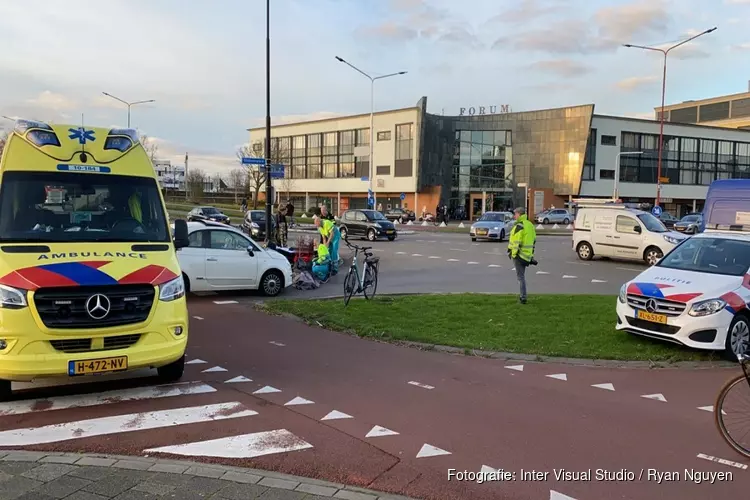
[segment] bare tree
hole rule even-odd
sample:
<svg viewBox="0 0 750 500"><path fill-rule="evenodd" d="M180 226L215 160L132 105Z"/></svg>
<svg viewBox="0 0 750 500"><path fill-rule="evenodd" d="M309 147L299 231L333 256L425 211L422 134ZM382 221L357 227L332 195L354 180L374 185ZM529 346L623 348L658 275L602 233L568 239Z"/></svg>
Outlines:
<svg viewBox="0 0 750 500"><path fill-rule="evenodd" d="M0 155L1 157L6 143L7 142L8 134L6 131L0 131Z"/></svg>
<svg viewBox="0 0 750 500"><path fill-rule="evenodd" d="M290 193L294 188L295 184L294 179L290 177L290 169L285 169L285 173L284 177L278 180L279 191L285 194L287 201L291 197Z"/></svg>
<svg viewBox="0 0 750 500"><path fill-rule="evenodd" d="M153 165L154 161L155 163L156 156L158 152L158 145L154 139L144 134L140 136L140 141L149 157Z"/></svg>
<svg viewBox="0 0 750 500"><path fill-rule="evenodd" d="M186 181L189 196L191 200L199 200L203 197L206 177L205 173L199 169L191 169L188 173Z"/></svg>
<svg viewBox="0 0 750 500"><path fill-rule="evenodd" d="M246 172L240 168L236 168L229 172L228 180L231 187L233 188L234 192L235 203L239 203L238 202L239 191L242 190L243 194L246 193L246 187L245 183L246 179Z"/></svg>
<svg viewBox="0 0 750 500"><path fill-rule="evenodd" d="M258 197L261 190L266 184L267 180L267 173L257 165L242 165L245 170L247 181L247 192L252 193L253 204L253 208L257 208ZM263 141L257 141L251 146L244 146L237 151L237 155L238 161L242 164L242 157L248 157L261 158L265 157ZM271 164L281 164L288 160L288 151L281 147L280 141L274 141L272 137L271 153L270 158Z"/></svg>

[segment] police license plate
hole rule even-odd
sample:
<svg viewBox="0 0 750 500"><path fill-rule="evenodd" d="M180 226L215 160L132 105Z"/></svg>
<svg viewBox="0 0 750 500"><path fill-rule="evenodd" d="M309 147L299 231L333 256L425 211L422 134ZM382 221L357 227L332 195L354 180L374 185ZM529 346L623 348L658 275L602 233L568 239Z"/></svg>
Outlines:
<svg viewBox="0 0 750 500"><path fill-rule="evenodd" d="M667 316L659 314L651 313L646 311L638 310L637 313L637 318L654 323L667 324Z"/></svg>
<svg viewBox="0 0 750 500"><path fill-rule="evenodd" d="M128 366L128 360L127 356L121 356L119 357L104 358L79 361L70 361L68 372L70 376L95 374L127 370Z"/></svg>
<svg viewBox="0 0 750 500"><path fill-rule="evenodd" d="M477 229L477 235L486 235L488 234L488 230L486 229Z"/></svg>

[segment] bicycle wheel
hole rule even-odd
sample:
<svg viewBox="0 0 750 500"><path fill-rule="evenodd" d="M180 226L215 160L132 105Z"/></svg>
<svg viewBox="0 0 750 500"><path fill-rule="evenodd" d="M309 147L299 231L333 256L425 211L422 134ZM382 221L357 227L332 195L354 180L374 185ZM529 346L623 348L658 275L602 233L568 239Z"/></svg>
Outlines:
<svg viewBox="0 0 750 500"><path fill-rule="evenodd" d="M378 282L378 274L377 267L368 264L364 272L363 285L364 283L363 292L364 295L367 300L371 299L375 296Z"/></svg>
<svg viewBox="0 0 750 500"><path fill-rule="evenodd" d="M719 392L714 409L714 416L717 427L723 439L737 452L745 457L750 458L750 421L748 417L750 413L750 381L742 374L729 380ZM738 424L736 429L734 423Z"/></svg>
<svg viewBox="0 0 750 500"><path fill-rule="evenodd" d="M355 272L351 267L344 281L344 298L345 306L348 304L357 287L357 277Z"/></svg>

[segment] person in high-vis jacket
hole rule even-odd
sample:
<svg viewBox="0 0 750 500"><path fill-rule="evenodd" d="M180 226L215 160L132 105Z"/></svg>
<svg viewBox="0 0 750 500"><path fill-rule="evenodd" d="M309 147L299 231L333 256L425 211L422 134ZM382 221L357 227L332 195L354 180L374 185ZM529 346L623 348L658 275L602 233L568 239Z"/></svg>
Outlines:
<svg viewBox="0 0 750 500"><path fill-rule="evenodd" d="M527 266L534 265L537 263L534 257L536 234L534 226L528 219L525 208L519 206L514 212L515 224L509 237L508 256L514 261L516 273L520 288L520 294L519 299L522 304L527 304L527 291L525 274Z"/></svg>

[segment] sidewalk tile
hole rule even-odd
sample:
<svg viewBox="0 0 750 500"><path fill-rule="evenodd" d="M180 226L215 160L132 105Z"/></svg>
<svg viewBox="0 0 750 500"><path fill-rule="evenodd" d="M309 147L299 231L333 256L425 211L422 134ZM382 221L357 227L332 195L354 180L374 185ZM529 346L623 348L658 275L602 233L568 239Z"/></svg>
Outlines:
<svg viewBox="0 0 750 500"><path fill-rule="evenodd" d="M345 500L377 500L377 496L375 495L363 493L358 492L349 490L341 490L335 494L333 498Z"/></svg>
<svg viewBox="0 0 750 500"><path fill-rule="evenodd" d="M206 478L219 478L224 475L225 472L223 470L215 468L194 466L186 470L184 474Z"/></svg>
<svg viewBox="0 0 750 500"><path fill-rule="evenodd" d="M309 495L299 492L281 489L269 489L259 500L316 500Z"/></svg>
<svg viewBox="0 0 750 500"><path fill-rule="evenodd" d="M8 500L15 499L24 494L42 485L44 483L19 476L16 476L0 484L0 500Z"/></svg>
<svg viewBox="0 0 750 500"><path fill-rule="evenodd" d="M336 488L323 486L303 482L297 487L295 491L298 491L325 497L332 497L340 488Z"/></svg>
<svg viewBox="0 0 750 500"><path fill-rule="evenodd" d="M75 466L64 464L44 464L21 474L21 476L46 483L65 475L77 469Z"/></svg>
<svg viewBox="0 0 750 500"><path fill-rule="evenodd" d="M138 480L127 477L123 477L117 474L114 474L97 482L91 484L85 487L84 491L111 498L116 496L138 484Z"/></svg>
<svg viewBox="0 0 750 500"><path fill-rule="evenodd" d="M163 484L148 481L139 484L133 487L133 490L159 496L167 494L173 492L176 488L176 486L165 485Z"/></svg>
<svg viewBox="0 0 750 500"><path fill-rule="evenodd" d="M133 470L146 471L152 467L153 463L146 462L142 461L128 460L120 460L112 465L113 468Z"/></svg>
<svg viewBox="0 0 750 500"><path fill-rule="evenodd" d="M189 468L188 466L175 464L159 463L152 465L148 470L149 472L162 473L182 474Z"/></svg>
<svg viewBox="0 0 750 500"><path fill-rule="evenodd" d="M68 497L64 500L108 500L108 498L103 496L83 491L79 491Z"/></svg>
<svg viewBox="0 0 750 500"><path fill-rule="evenodd" d="M254 500L259 498L268 491L268 489L254 484L231 484L218 492L216 496L222 499L231 500Z"/></svg>
<svg viewBox="0 0 750 500"><path fill-rule="evenodd" d="M51 455L47 456L40 460L41 463L71 464L73 464L80 460L80 456L73 454L67 455Z"/></svg>
<svg viewBox="0 0 750 500"><path fill-rule="evenodd" d="M294 481L283 479L279 479L271 477L264 477L258 484L269 487L289 490L293 490L301 483L298 481Z"/></svg>
<svg viewBox="0 0 750 500"><path fill-rule="evenodd" d="M172 486L178 487L187 484L192 478L192 476L182 475L178 473L162 472L158 472L151 477L149 481L152 482Z"/></svg>
<svg viewBox="0 0 750 500"><path fill-rule="evenodd" d="M259 482L263 477L252 474L245 473L232 471L227 471L220 479L224 480L229 481L246 484L255 484Z"/></svg>
<svg viewBox="0 0 750 500"><path fill-rule="evenodd" d="M117 460L94 457L84 457L76 463L76 465L85 466L111 467Z"/></svg>
<svg viewBox="0 0 750 500"><path fill-rule="evenodd" d="M36 489L39 493L51 496L55 498L62 499L82 489L91 483L90 481L67 475L53 480Z"/></svg>
<svg viewBox="0 0 750 500"><path fill-rule="evenodd" d="M21 451L9 451L2 459L2 461L27 462L35 462L43 458L49 454L41 452Z"/></svg>

